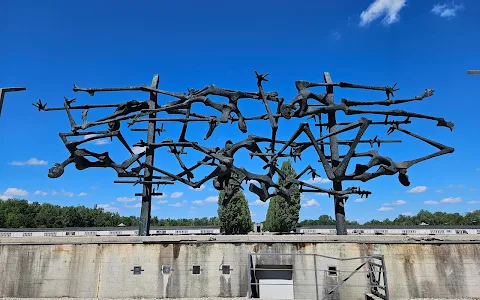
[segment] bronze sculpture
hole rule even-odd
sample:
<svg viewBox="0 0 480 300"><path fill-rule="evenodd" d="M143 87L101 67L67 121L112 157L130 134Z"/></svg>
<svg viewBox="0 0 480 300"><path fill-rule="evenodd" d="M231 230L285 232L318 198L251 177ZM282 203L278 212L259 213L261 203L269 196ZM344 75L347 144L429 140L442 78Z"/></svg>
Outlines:
<svg viewBox="0 0 480 300"><path fill-rule="evenodd" d="M448 153L453 153L453 149L405 130L399 126L411 123L412 117L437 121L437 126L447 127L452 131L454 124L441 118L399 110L362 110L353 107L378 105L387 106L422 100L433 95L433 90L428 90L413 98L402 100L390 100L399 89L395 86L368 86L343 82L333 83L328 72L324 74L324 83L296 81L297 94L288 104L275 92L265 92L262 85L268 76L256 73L258 92L247 92L224 89L211 84L200 90L187 88L187 93L170 92L158 89L159 76L155 75L151 85L134 86L115 88L81 88L75 85L73 92L88 92L91 96L99 92L128 91L141 91L149 93L149 99L144 101L133 100L119 104L71 106L75 100L64 99L64 106L59 108L48 108L40 101L34 105L41 111L65 110L70 122L72 132L59 134L71 155L62 164L56 164L49 172L49 178L62 176L64 167L73 162L79 170L91 167L113 168L120 177L132 177L136 180L117 180L116 183L142 184L142 203L139 235L148 235L152 195L161 195L153 190L152 185L172 184L177 181L195 188L212 179L214 188L218 190L224 190L227 199L240 189L242 183L254 180L248 188L264 202L274 195L289 198L289 189L275 184L273 177L278 176L290 184L298 185L301 192L325 193L334 197L337 226L337 234L346 234L344 203L351 193L367 197L372 193L356 187L342 188L345 181L359 180L364 182L380 176L398 174L399 182L405 186L410 184L407 174L408 168L422 161ZM360 144L380 145L384 143L398 143L400 140L362 139L366 130L373 125L390 125L387 134L398 131L430 144L439 150L435 153L412 160L397 162L375 150L357 152L356 147ZM247 122L268 121L271 128L271 137L250 135L243 141L234 142L229 140L221 147L209 148L187 139L186 132L190 123L204 122L210 125L204 139L209 139L219 124L238 122L238 129L244 133L248 131ZM302 176L308 173L314 178L318 176L316 169L309 165L294 178L287 177L278 167L278 159L283 157L300 158L303 152L310 147L314 148L329 180L333 181L333 189L325 189L303 181ZM96 153L76 147L82 143L96 139L114 137L119 139L132 156L120 164L113 162L107 153ZM385 92L387 99L380 101L357 101L342 99L339 104L334 101L334 87L376 90ZM294 118L305 119L313 117L320 129L320 136L316 138L307 122L301 123L289 140L277 140L278 122L280 118L290 119ZM119 131L124 120L129 127L146 122L149 128L131 128L132 131L147 131L147 141L142 140L133 146L145 147L146 151L135 155ZM235 153L243 148L248 150L251 157L258 157L263 161L266 174L255 174L235 164ZM165 147L173 155L183 171L175 174L154 165L154 150ZM265 108L265 114L248 117L244 116L237 105L243 99L260 100ZM168 138L156 144L155 137L165 131L163 122L179 122L183 124L181 133L177 141ZM368 114L385 116L385 121L373 121L363 117L354 123L336 122L338 110L347 115ZM113 113L105 117L92 121L87 120L88 111L93 108L116 108ZM189 167L183 162L181 156L186 154L185 148L202 153L203 159ZM193 103L201 103L219 112L219 116L203 115L192 111ZM368 164L356 164L354 172L347 175L347 168L352 158L370 157ZM201 166L210 166L214 168L212 172L199 180L194 181L194 171ZM156 98L160 93L177 99L160 106ZM357 129L355 138L351 140L340 140L337 135ZM83 109L81 125L76 123L69 111ZM108 124L108 131L84 131L102 124ZM69 142L66 137L91 135L83 141ZM326 93L317 94L309 90L316 87L326 87ZM213 101L209 96L227 97L227 103ZM348 151L341 156L338 146L349 146ZM296 141L302 133L308 137L308 141ZM158 113L181 116L157 118ZM389 116L406 118L402 120L389 120ZM264 153L260 145L265 143L269 145ZM322 123L322 114L327 115L327 122ZM89 161L85 156L94 157L96 161ZM328 128L328 134L323 133L323 128ZM136 161L139 165L129 169ZM276 104L276 110L271 108L271 104ZM162 122L161 128L157 128L158 122ZM145 161L139 161L145 155ZM329 152L324 148L329 145ZM369 171L377 166L377 170Z"/></svg>

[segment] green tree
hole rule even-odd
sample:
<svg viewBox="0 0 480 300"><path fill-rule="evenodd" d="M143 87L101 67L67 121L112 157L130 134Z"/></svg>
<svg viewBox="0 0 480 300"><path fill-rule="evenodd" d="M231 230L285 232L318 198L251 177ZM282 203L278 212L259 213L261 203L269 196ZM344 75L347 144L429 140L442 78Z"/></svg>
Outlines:
<svg viewBox="0 0 480 300"><path fill-rule="evenodd" d="M242 190L238 190L235 194L229 201L225 198L224 191L220 191L218 202L218 216L221 226L226 234L239 233L246 233L252 230L252 223L251 216L247 200L246 199Z"/></svg>
<svg viewBox="0 0 480 300"><path fill-rule="evenodd" d="M288 200L281 196L275 196L271 198L264 225L264 230L274 232L289 232L295 229L299 220L300 202L300 194L298 185L292 185L289 187L290 197ZM281 171L289 178L293 178L297 175L292 165L290 160L282 162ZM287 181L280 177L277 183L282 187L286 187Z"/></svg>

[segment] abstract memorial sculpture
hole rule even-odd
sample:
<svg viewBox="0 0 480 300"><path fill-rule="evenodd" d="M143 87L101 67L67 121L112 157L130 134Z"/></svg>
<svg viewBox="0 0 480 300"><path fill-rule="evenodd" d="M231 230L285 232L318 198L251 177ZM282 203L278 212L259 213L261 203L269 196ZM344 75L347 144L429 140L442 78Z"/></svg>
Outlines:
<svg viewBox="0 0 480 300"><path fill-rule="evenodd" d="M277 194L289 200L289 186L281 187L274 182L273 177L278 175L288 183L298 185L301 193L323 193L334 197L337 234L346 235L344 202L348 199L348 195L355 194L368 197L371 192L355 187L344 188L343 183L347 181L368 181L379 176L397 174L401 185L410 186L407 169L422 161L452 152L453 148L440 144L401 128L405 124L410 124L412 118L434 120L440 126L453 130L454 124L441 118L399 110L366 110L354 108L358 106L388 106L422 100L433 95L432 89L412 98L403 100L391 100L397 90L396 86L368 86L343 82L333 83L328 72L324 74L324 82L295 81L298 94L288 103L275 92L265 92L262 85L268 76L256 73L258 92L248 92L224 89L211 84L200 90L188 89L187 93L170 92L158 89L159 75L154 76L151 85L147 85L112 88L82 88L74 85L73 92L88 92L91 96L99 92L128 91L141 91L149 94L149 99L144 101L133 100L119 104L74 106L75 99L64 99L64 107L50 108L40 100L33 105L40 111L65 110L70 122L71 132L59 134L70 154L66 160L53 166L48 173L49 178L56 178L62 175L66 166L73 163L78 170L97 167L114 169L119 177L135 179L131 180L118 180L114 183L143 184L143 192L134 195L142 196L139 235L148 235L152 196L161 195L151 187L179 182L196 189L211 179L216 190L224 190L226 199L230 199L244 182L250 182L249 190L264 201ZM366 130L373 125L389 125L387 134L397 131L415 138L437 148L437 152L415 159L397 162L375 150L363 152L357 151L358 144L377 145L402 142L398 140L362 139ZM238 129L243 133L247 132L247 122L261 121L270 123L271 137L249 135L245 140L234 142L229 140L221 147L210 148L187 139L186 135L189 124L203 121L209 126L204 138L208 139L219 125L230 122L238 124ZM302 153L313 146L328 179L333 182L333 189L322 188L301 179L307 173L314 179L320 174L310 164L294 178L287 177L278 166L279 158L288 157L301 159ZM80 147L83 143L102 138L117 138L131 155L121 163L114 162L107 153L95 153ZM375 101L358 101L343 99L338 104L334 100L334 87L384 91L387 100ZM321 130L316 138L308 122L301 123L290 138L286 140L277 139L279 119L313 119ZM235 162L235 153L243 148L249 151L250 156L260 158L263 162L264 174L251 173ZM155 149L166 148L173 155L183 171L175 173L154 165ZM147 132L146 141L142 140L133 146L146 149L140 153L134 153L120 131L122 122L126 123L131 130ZM261 102L265 108L265 114L253 116L244 116L237 105L243 98ZM156 143L156 135L165 132L163 122L179 122L183 125L179 137L175 140L168 138ZM363 117L353 123L337 122L337 111L347 115L382 115L385 119L374 121ZM205 157L192 166L187 166L182 159L186 149L196 151ZM92 121L87 118L89 110L99 108L115 108L112 114ZM199 103L218 111L217 115L205 115L192 111L193 103ZM201 166L210 166L213 170L207 176L195 181L194 171ZM347 168L352 158L366 157L370 160L365 164L356 164L353 172L347 174ZM160 94L176 99L165 104L159 104L156 97ZM77 123L72 116L72 110L83 110L81 123ZM340 140L338 134L353 131L354 139ZM101 125L108 126L107 130L93 131L87 129ZM321 86L327 90L323 93L314 93L311 89ZM147 128L130 128L137 123L148 123ZM227 102L212 101L213 96L227 98ZM85 139L68 141L68 137L79 136ZM341 154L338 146L346 146L348 150ZM303 141L297 140L302 134L308 138ZM326 115L327 121L322 123L322 115ZM267 145L265 153L259 145ZM388 119L392 117L403 117L399 120ZM167 116L160 118L156 116L161 113ZM163 123L159 129L156 123Z"/></svg>
<svg viewBox="0 0 480 300"><path fill-rule="evenodd" d="M1 116L3 104L4 102L5 93L8 92L24 91L27 89L23 87L10 87L8 88L0 88L0 116Z"/></svg>

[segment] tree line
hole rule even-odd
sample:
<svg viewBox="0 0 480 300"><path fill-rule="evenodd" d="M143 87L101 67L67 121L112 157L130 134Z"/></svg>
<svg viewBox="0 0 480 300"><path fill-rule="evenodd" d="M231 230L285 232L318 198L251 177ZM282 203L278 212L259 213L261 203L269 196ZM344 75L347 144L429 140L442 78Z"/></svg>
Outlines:
<svg viewBox="0 0 480 300"><path fill-rule="evenodd" d="M9 200L0 202L0 228L43 228L86 227L103 227L123 225L128 226L137 226L140 218L133 216L121 216L117 213L107 212L100 207L88 208L84 206L62 206L45 203L41 204L37 202L30 203L25 200ZM253 224L248 203L242 190L238 190L231 199L225 199L223 190L219 193L218 202L218 217L189 219L185 218L177 219L160 219L156 216L151 218L150 226L221 226L225 234L240 233L245 233L252 230ZM300 202L300 193L298 185L291 185L289 189L290 193L290 199L286 199L280 196L275 196L270 199L265 221L263 223L263 230L273 232L287 232L294 231L296 227L312 225L335 225L335 221L331 216L321 215L317 220L304 220L299 222ZM374 220L368 221L363 225L373 225L377 226L388 225L409 226L418 225L424 223L431 225L480 225L480 209L466 214L437 212L432 213L422 209L416 216L401 215L393 220L386 219L382 221ZM296 173L289 159L282 163L280 170L288 177L296 177ZM276 183L285 188L288 182L284 179L279 178ZM347 225L354 226L360 225L355 221L347 221Z"/></svg>
<svg viewBox="0 0 480 300"><path fill-rule="evenodd" d="M480 210L475 210L464 215L457 213L436 212L434 213L424 210L420 210L416 215L412 216L400 215L396 218L394 220L386 219L382 221L373 219L364 223L363 226L416 226L421 224L436 225L441 225L445 226L452 225L480 225ZM335 221L331 216L325 215L321 215L317 220L304 220L298 223L299 226L318 225L335 225ZM354 226L361 225L355 221L351 222L347 221L347 225Z"/></svg>
<svg viewBox="0 0 480 300"><path fill-rule="evenodd" d="M139 218L134 216L122 216L117 213L107 212L95 205L94 208L88 208L84 206L62 206L45 203L41 204L37 202L30 203L26 200L12 199L13 200L0 201L0 228L54 228L77 227L114 227L123 224L126 226L137 226L139 223ZM187 218L175 219L160 219L156 216L151 218L150 226L219 226L220 222L218 217L186 219Z"/></svg>

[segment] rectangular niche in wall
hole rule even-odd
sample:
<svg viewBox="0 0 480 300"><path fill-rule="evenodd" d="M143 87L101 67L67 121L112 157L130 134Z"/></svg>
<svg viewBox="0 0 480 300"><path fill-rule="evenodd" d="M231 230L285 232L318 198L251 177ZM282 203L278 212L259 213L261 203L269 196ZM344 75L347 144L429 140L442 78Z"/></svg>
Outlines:
<svg viewBox="0 0 480 300"><path fill-rule="evenodd" d="M194 265L192 269L192 274L200 274L201 270L199 265Z"/></svg>

